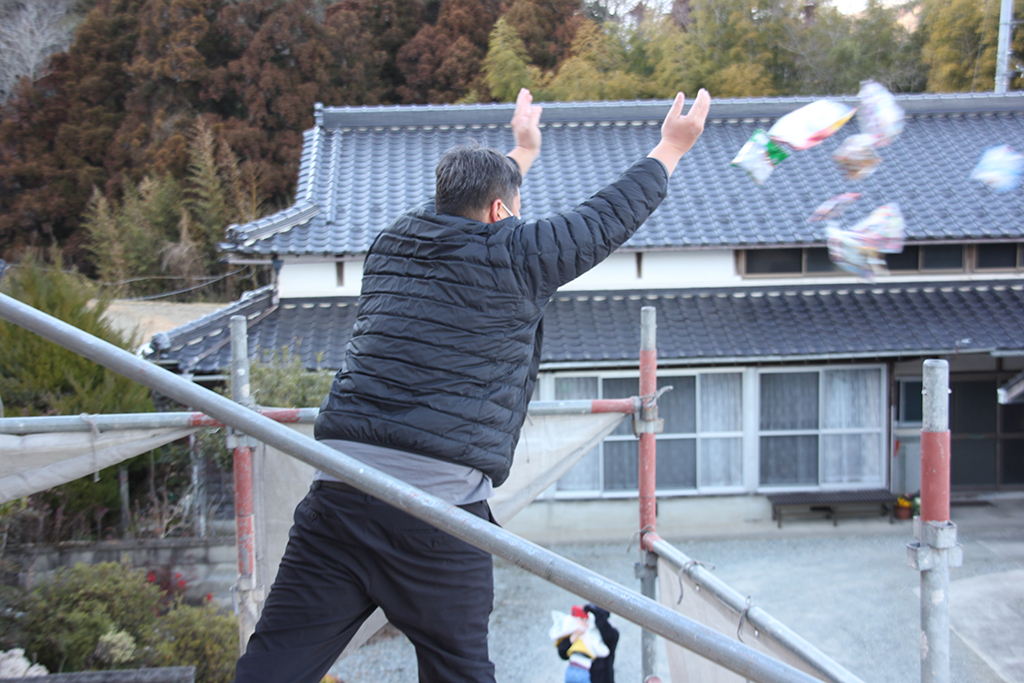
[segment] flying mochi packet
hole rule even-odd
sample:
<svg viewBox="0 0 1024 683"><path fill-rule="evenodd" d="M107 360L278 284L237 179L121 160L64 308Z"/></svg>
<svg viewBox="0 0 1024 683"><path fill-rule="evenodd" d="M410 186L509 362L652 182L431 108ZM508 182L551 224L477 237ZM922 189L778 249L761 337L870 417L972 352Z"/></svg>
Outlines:
<svg viewBox="0 0 1024 683"><path fill-rule="evenodd" d="M786 151L769 138L768 134L762 129L757 128L732 161L730 165L744 169L758 186L763 185L778 163L786 159L789 155Z"/></svg>
<svg viewBox="0 0 1024 683"><path fill-rule="evenodd" d="M887 273L883 254L901 252L904 245L904 219L896 203L880 206L849 230L841 229L838 218L862 195L855 193L844 193L828 200L818 207L808 218L808 222L824 221L826 225L826 237L830 259L839 267L871 282L875 276Z"/></svg>
<svg viewBox="0 0 1024 683"><path fill-rule="evenodd" d="M1007 145L1001 145L986 149L971 174L970 178L981 182L997 193L1005 193L1014 189L1019 185L1021 176L1024 171L1024 155L1017 152Z"/></svg>
<svg viewBox="0 0 1024 683"><path fill-rule="evenodd" d="M856 109L832 100L824 99L812 102L781 117L768 131L768 136L774 141L784 143L796 150L805 150L818 144L835 133L854 116Z"/></svg>

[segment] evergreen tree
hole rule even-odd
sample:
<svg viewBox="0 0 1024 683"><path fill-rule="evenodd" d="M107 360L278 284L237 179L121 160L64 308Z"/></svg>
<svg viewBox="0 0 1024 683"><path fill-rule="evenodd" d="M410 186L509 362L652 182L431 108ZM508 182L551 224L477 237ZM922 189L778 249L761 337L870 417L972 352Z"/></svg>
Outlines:
<svg viewBox="0 0 1024 683"><path fill-rule="evenodd" d="M794 0L702 0L691 4L690 21L678 55L672 56L664 49L659 51L663 60L655 67L660 84L676 83L685 92L695 92L702 86L719 97L744 97L774 95L788 91L794 75L794 58L784 45L800 15Z"/></svg>
<svg viewBox="0 0 1024 683"><path fill-rule="evenodd" d="M534 88L534 76L528 63L528 55L522 39L513 27L503 17L496 22L490 37L488 53L484 61L485 78L491 94L497 101L514 102L521 87Z"/></svg>
<svg viewBox="0 0 1024 683"><path fill-rule="evenodd" d="M258 179L252 176L252 165L240 164L230 149L203 119L198 119L186 143L189 160L186 178L180 182L168 174L145 179L138 185L127 183L122 202L111 202L97 190L88 204L84 223L100 278L125 295L143 296L176 290L198 283L200 278L219 274L225 270L219 259L218 243L223 239L225 225L258 219L262 205L258 193ZM205 297L223 288L216 287L198 294Z"/></svg>
<svg viewBox="0 0 1024 683"><path fill-rule="evenodd" d="M927 38L922 50L923 61L928 68L927 91L934 92L990 91L994 86L998 42L999 4L980 0L925 0L921 29ZM1016 55L1020 55L1024 47L1024 36L1019 33L1010 46ZM1016 88L1022 87L1019 75L1010 86ZM1015 18L1020 18L1022 13L1015 13Z"/></svg>
<svg viewBox="0 0 1024 683"><path fill-rule="evenodd" d="M629 60L624 45L616 39L616 34L601 27L588 19L579 26L572 47L572 55L563 62L541 93L553 100L575 101L619 99L634 99L654 96L649 83L636 74L629 72Z"/></svg>
<svg viewBox="0 0 1024 683"><path fill-rule="evenodd" d="M26 415L139 412L152 409L147 388L12 323L0 320L0 346L4 351L0 356L0 390L7 415ZM125 348L130 343L103 318L108 302L101 298L96 301L97 291L80 275L63 271L63 264L58 255L53 264L48 266L30 254L13 269L8 271L3 283L6 294L115 345Z"/></svg>
<svg viewBox="0 0 1024 683"><path fill-rule="evenodd" d="M567 56L577 29L583 18L583 6L581 0L513 0L503 16L506 21L516 32L524 43L530 62L544 71L552 69Z"/></svg>

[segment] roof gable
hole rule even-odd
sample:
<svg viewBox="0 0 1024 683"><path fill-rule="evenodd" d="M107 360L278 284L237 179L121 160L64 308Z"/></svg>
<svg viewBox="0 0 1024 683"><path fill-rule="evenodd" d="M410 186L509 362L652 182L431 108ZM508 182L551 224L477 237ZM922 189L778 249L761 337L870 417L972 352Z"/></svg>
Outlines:
<svg viewBox="0 0 1024 683"><path fill-rule="evenodd" d="M668 199L624 246L625 250L781 246L823 243L823 230L805 219L825 199L848 190L865 195L851 213L856 218L883 203L898 203L906 219L909 242L1021 239L1024 191L997 195L968 177L984 148L1002 143L1024 150L1024 93L1003 94L913 95L896 98L907 111L906 129L893 145L880 151L884 161L876 173L861 183L847 182L830 156L847 136L858 131L855 120L816 148L792 154L761 188L729 163L756 128L768 128L779 116L810 102L811 98L714 100L704 136L672 175ZM317 107L317 126L306 132L295 205L262 220L229 229L228 251L267 254L357 254L365 252L376 235L399 213L433 195L434 167L446 148L471 141L500 149L511 149L510 104L340 108ZM567 210L605 185L656 144L668 102L546 103L542 123L545 147L523 185L523 216L528 220Z"/></svg>

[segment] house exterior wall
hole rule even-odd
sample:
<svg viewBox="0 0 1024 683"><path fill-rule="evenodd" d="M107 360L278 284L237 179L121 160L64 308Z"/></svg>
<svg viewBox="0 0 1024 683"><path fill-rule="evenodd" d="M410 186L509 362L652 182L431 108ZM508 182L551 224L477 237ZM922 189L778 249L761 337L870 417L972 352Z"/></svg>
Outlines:
<svg viewBox="0 0 1024 683"><path fill-rule="evenodd" d="M777 366L771 369L748 366L715 369L713 373L736 374L742 387L742 427L707 439L734 440L739 449L739 469L727 483L692 482L661 487L659 494L678 497L763 494L774 490L889 487L896 493L910 493L920 488L920 424L903 419L901 398L920 376L923 358L890 363L880 362L867 365L881 372L882 393L877 403L879 408L878 457L871 475L862 480L837 482L819 476L818 481L765 482L761 472L764 435L758 430L761 377L772 372L822 372L826 366ZM993 419L991 425L982 424L984 415L971 417L974 423L954 439L954 487L1017 488L1024 486L1024 414L1018 429L1016 408L996 406L994 388L987 393L988 385L1005 381L1024 368L1024 356L993 357L987 354L967 354L952 358L953 402L983 401ZM813 286L819 283L865 285L861 280L842 274L815 276L741 276L736 266L741 260L733 249L615 253L596 268L563 287L562 291L652 290L769 285ZM342 259L286 256L278 278L281 298L359 295L363 259ZM624 466L609 466L608 452L622 459L631 438L625 433L612 436L544 496L551 500L608 500L635 497L635 487L606 485L612 471L624 472ZM598 387L604 381L636 376L634 371L542 372L537 397L549 400L578 397L559 395L555 388L560 378L592 378ZM932 277L949 282L952 273L898 275L879 278L882 282L919 281ZM687 440L701 443L703 437L696 431L666 438L662 450L667 454ZM675 452L671 457L696 459L693 477L698 480L713 462L696 454ZM819 471L835 469L833 449L820 444ZM956 277L965 281L1006 278L1007 273L959 273ZM662 368L662 376L694 377L708 372ZM826 438L823 431L814 432L822 444ZM827 437L835 444L836 433Z"/></svg>
<svg viewBox="0 0 1024 683"><path fill-rule="evenodd" d="M284 257L282 267L278 276L278 290L281 298L289 298L339 296L358 296L361 289L363 258L357 258L340 260L324 258L302 257ZM339 286L339 263L342 272L341 283Z"/></svg>
<svg viewBox="0 0 1024 683"><path fill-rule="evenodd" d="M678 418L670 409L659 414L666 420L666 433L659 437L660 458L676 458L671 441L692 439L697 442L695 482L690 486L665 486L659 476L659 496L685 497L768 493L779 490L820 490L860 488L889 488L896 493L912 493L920 490L920 416L904 405L908 388L920 404L920 383L923 358L896 362L812 365L741 366L716 368L659 368L659 385L684 385L683 378L740 375L739 428L729 433L701 434L700 407L695 407L696 425L689 434L670 423ZM951 358L951 425L953 429L954 488L1021 488L1024 484L1024 406L997 406L995 387L1024 369L1024 357L993 358L987 354L970 354ZM580 464L541 498L552 501L635 498L635 489L608 483L608 477L622 471L611 460L622 457L635 441L625 426L582 460ZM783 430L765 428L761 382L766 375L809 375L817 372L816 390L820 423L816 428ZM764 481L762 451L766 438L817 437L818 481L784 482ZM542 372L535 398L546 400L573 398L572 390L595 397L616 397L635 382L635 370ZM701 467L716 463L701 463L700 440L706 436L716 440L733 437L740 441L740 469L727 483L701 482ZM870 396L864 392L845 406L827 408L825 373L857 371L877 372L877 393ZM859 450L842 441L848 437L865 439L861 443L872 451L871 463L855 463ZM848 424L826 424L825 412L852 418ZM873 414L869 421L856 418L867 409ZM694 401L701 403L699 378Z"/></svg>
<svg viewBox="0 0 1024 683"><path fill-rule="evenodd" d="M729 249L685 251L616 252L596 267L575 280L562 287L560 291L624 290L637 289L669 289L699 287L721 287L742 285L743 281L736 272L734 252Z"/></svg>
<svg viewBox="0 0 1024 683"><path fill-rule="evenodd" d="M820 365L659 369L659 387L675 387L661 398L659 417L665 420L665 432L659 436L659 495L679 496L763 493L779 490L874 489L888 487L889 421L889 368L882 363ZM635 440L627 424L619 428L545 494L551 499L579 499L635 497ZM545 372L538 385L537 399L622 398L636 393L635 371L602 371ZM797 410L785 410L788 405L801 405Z"/></svg>
<svg viewBox="0 0 1024 683"><path fill-rule="evenodd" d="M737 250L727 249L617 252L593 269L559 289L564 292L608 290L612 291L734 287L834 285L840 283L864 286L863 280L844 273L816 276L743 276L737 271ZM279 290L281 298L295 298L321 296L359 296L361 287L363 256L335 259L320 257L284 257L279 277ZM971 282L1006 279L1010 272L969 273L940 272L890 275L878 278L882 283L915 282L930 279L946 281L955 279ZM343 283L338 285L338 263L343 270Z"/></svg>

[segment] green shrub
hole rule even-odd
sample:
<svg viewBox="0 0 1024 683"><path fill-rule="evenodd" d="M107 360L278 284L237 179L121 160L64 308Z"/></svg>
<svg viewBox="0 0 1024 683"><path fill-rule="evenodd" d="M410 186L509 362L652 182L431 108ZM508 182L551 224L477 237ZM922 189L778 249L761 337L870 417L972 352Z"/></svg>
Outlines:
<svg viewBox="0 0 1024 683"><path fill-rule="evenodd" d="M0 356L0 390L8 416L93 413L145 412L153 410L148 389L139 384L12 323L0 320L0 346L4 351ZM117 331L105 317L108 301L98 297L98 291L86 280L77 274L65 272L59 258L49 266L30 254L8 273L2 282L4 292L24 303L122 348L129 348L132 341Z"/></svg>
<svg viewBox="0 0 1024 683"><path fill-rule="evenodd" d="M179 604L160 619L152 633L147 665L164 667L177 666L196 666L196 683L227 683L233 679L238 654L238 620L232 615L221 614L211 602L198 607Z"/></svg>
<svg viewBox="0 0 1024 683"><path fill-rule="evenodd" d="M271 359L253 362L250 369L250 381L253 398L259 405L271 407L296 408L319 407L330 387L335 373L321 370L310 372L303 367L300 358L285 349Z"/></svg>
<svg viewBox="0 0 1024 683"><path fill-rule="evenodd" d="M95 656L100 639L111 632L124 631L137 642L150 640L157 621L161 594L158 588L147 580L143 572L115 563L104 563L91 566L81 565L57 570L52 579L36 588L26 602L21 628L25 649L29 656L45 666L52 672L84 670L103 667L105 663Z"/></svg>
<svg viewBox="0 0 1024 683"><path fill-rule="evenodd" d="M153 407L146 387L12 323L0 320L0 390L7 416L68 415L151 411ZM46 542L93 537L103 539L106 515L121 508L116 466L101 471L98 481L89 476L32 496L31 501L3 522L16 522L12 542ZM0 281L0 290L22 302L122 348L130 348L131 340L116 330L104 316L109 302L84 277L64 271L60 257L49 264L30 253ZM17 519L27 515L27 527ZM41 517L42 524L31 523Z"/></svg>

